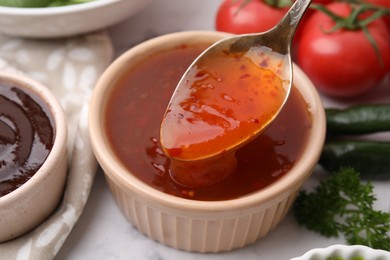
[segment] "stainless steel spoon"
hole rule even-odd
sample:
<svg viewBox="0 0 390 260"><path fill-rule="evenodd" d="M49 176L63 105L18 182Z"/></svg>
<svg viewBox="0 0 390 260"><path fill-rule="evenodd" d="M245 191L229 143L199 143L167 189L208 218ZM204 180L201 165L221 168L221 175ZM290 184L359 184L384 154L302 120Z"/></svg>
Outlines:
<svg viewBox="0 0 390 260"><path fill-rule="evenodd" d="M231 171L234 158L231 154L239 148L263 132L274 120L283 107L288 97L292 84L292 78L291 45L293 37L299 23L311 0L297 0L278 24L270 30L262 33L238 35L220 40L205 50L189 67L181 79L172 97L164 116L160 131L162 147L167 156L171 159L173 167L181 169L176 172L186 172L189 161L194 166L199 166L201 174L210 174L206 168L212 165L220 165L224 168L221 172ZM282 81L284 95L282 101L267 121L258 125L254 131L242 133L241 138L237 138L231 143L226 143L222 149L216 145L210 144L211 149L199 149L196 155L185 156L186 149L192 150L191 146L197 142L200 133L195 133L198 129L191 129L191 125L187 121L199 120L196 110L206 108L211 113L217 113L213 109L213 104L208 107L202 102L202 108L198 106L187 119L184 110L193 110L193 108L183 109L184 103L190 106L194 96L190 93L194 88L193 79L199 74L203 74L197 69L203 65L217 60L221 53L240 57L244 56L257 66L266 65L266 69L276 74ZM189 133L189 140L194 143L180 142L181 135ZM229 166L225 167L223 161L229 158ZM203 88L201 84L202 78L200 75L200 83L196 82L198 88ZM210 136L210 139L218 138L219 133L215 131L215 136ZM226 119L231 124L230 119L222 118L221 122ZM212 128L205 130L212 133ZM222 176L227 174L216 173ZM208 77L213 77L212 72ZM226 98L234 99L234 96ZM224 60L219 59L222 64ZM207 125L208 121L203 123Z"/></svg>

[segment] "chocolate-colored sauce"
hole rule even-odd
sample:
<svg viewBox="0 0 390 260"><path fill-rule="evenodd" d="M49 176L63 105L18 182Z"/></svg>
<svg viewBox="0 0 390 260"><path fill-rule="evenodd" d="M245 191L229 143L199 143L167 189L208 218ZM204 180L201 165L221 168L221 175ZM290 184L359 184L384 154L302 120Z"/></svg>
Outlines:
<svg viewBox="0 0 390 260"><path fill-rule="evenodd" d="M54 137L54 130L47 112L47 107L37 98L35 94L4 82L0 82L0 197L9 193L21 186L33 176L45 161L53 145Z"/></svg>

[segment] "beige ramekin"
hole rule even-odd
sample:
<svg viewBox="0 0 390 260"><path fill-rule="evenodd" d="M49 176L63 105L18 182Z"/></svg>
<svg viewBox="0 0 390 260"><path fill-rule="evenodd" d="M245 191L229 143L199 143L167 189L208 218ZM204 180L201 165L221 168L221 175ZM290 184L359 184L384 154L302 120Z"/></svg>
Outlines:
<svg viewBox="0 0 390 260"><path fill-rule="evenodd" d="M51 116L55 133L53 146L48 156L43 164L35 174L25 183L20 187L5 196L0 197L0 243L17 237L31 230L47 218L54 210L62 197L67 173L67 126L65 116L62 107L54 95L45 87L39 83L23 75L0 72L0 82L6 82L17 86L28 91L35 93L47 107Z"/></svg>
<svg viewBox="0 0 390 260"><path fill-rule="evenodd" d="M89 129L93 150L103 170L110 189L119 207L132 225L151 238L169 246L182 250L202 252L215 252L231 250L254 242L258 239L267 235L269 231L276 227L290 208L302 184L310 175L319 157L325 139L325 119L323 107L319 95L310 81L298 67L294 66L294 83L298 88L308 104L313 120L313 126L310 132L307 144L300 159L294 166L289 173L270 186L252 194L237 199L222 201L196 201L175 197L156 190L138 179L122 165L111 149L106 137L103 124L103 117L107 99L116 80L127 68L135 65L149 55L185 44L200 43L211 43L228 35L223 33L207 31L189 31L170 34L151 39L136 46L129 50L112 63L98 81L91 100L89 118Z"/></svg>

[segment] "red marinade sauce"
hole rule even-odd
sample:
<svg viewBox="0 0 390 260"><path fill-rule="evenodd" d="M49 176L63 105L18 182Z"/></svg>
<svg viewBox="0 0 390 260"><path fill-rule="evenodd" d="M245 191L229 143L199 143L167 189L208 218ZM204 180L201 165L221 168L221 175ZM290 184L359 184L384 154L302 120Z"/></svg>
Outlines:
<svg viewBox="0 0 390 260"><path fill-rule="evenodd" d="M308 133L312 123L307 105L297 89L293 87L286 105L272 125L262 134L257 138L237 151L236 156L238 162L236 170L226 178L214 185L198 188L187 188L175 182L169 174L170 162L163 153L159 140L161 120L174 90L181 77L192 62L207 46L203 45L189 46L184 46L158 53L141 62L134 67L130 68L117 80L108 100L105 118L105 130L114 153L128 170L145 183L159 190L172 195L184 198L207 201L227 200L241 197L259 190L275 182L290 170L302 153L302 149L306 144Z"/></svg>
<svg viewBox="0 0 390 260"><path fill-rule="evenodd" d="M0 197L1 197L15 190L29 180L38 170L44 162L53 146L54 138L54 132L51 121L47 113L48 109L33 93L27 92L16 86L4 82L0 82Z"/></svg>

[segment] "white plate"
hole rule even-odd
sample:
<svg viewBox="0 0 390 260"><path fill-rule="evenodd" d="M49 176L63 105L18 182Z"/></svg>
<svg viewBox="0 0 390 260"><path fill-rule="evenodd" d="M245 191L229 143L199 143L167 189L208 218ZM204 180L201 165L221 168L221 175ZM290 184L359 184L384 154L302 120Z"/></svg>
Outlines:
<svg viewBox="0 0 390 260"><path fill-rule="evenodd" d="M98 30L114 24L136 13L152 1L150 0L97 0L89 2L67 6L36 8L28 8L0 7L0 32L11 35L18 36L38 38L48 38L70 36Z"/></svg>
<svg viewBox="0 0 390 260"><path fill-rule="evenodd" d="M349 246L343 245L334 245L326 248L319 248L313 249L309 251L302 256L293 258L290 260L324 260L330 257L341 257L346 260L350 260L354 257L361 257L365 260L390 260L390 252L382 250L377 250L366 246L358 245Z"/></svg>

